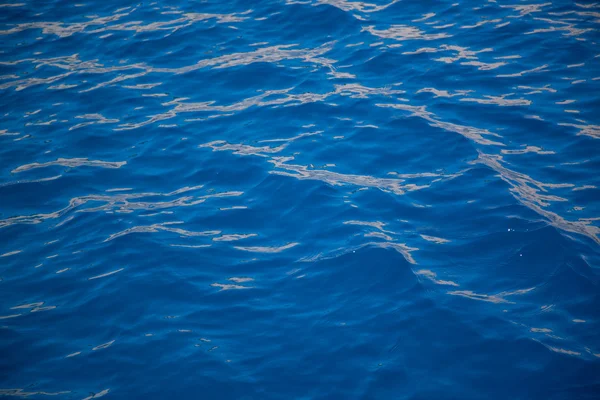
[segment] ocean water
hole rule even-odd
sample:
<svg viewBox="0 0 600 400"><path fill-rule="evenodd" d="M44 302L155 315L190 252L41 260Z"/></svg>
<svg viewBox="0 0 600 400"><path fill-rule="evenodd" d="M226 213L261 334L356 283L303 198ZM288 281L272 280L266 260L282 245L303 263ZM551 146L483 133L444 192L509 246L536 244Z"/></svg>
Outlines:
<svg viewBox="0 0 600 400"><path fill-rule="evenodd" d="M557 0L422 1L276 0L190 1L15 1L0 6L0 397L47 399L599 399L600 387L600 3Z"/></svg>

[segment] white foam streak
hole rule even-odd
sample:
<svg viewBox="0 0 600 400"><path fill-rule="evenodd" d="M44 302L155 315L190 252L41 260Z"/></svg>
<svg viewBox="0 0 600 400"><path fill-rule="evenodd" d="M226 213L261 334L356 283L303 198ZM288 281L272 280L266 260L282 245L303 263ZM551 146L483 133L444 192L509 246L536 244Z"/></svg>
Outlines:
<svg viewBox="0 0 600 400"><path fill-rule="evenodd" d="M126 161L118 162L112 162L96 160L89 160L86 158L78 158L68 159L60 158L56 160L44 163L33 163L24 165L12 170L12 173L17 173L34 169L52 166L63 166L73 168L85 166L90 167L96 167L117 169L128 163Z"/></svg>

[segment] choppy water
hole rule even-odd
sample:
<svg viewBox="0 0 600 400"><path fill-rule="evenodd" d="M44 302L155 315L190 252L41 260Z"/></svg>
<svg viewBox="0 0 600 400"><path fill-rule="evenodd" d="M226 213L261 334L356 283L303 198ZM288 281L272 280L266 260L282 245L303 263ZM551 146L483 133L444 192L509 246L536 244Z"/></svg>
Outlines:
<svg viewBox="0 0 600 400"><path fill-rule="evenodd" d="M273 1L44 2L0 4L0 396L35 398L106 399L600 399L600 96L600 4L583 1L400 1L368 3L342 0Z"/></svg>

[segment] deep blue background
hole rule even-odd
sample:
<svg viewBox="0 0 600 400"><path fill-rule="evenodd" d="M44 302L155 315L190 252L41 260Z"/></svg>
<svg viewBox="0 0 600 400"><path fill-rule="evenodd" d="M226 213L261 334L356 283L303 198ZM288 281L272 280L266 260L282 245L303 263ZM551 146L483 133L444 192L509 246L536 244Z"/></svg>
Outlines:
<svg viewBox="0 0 600 400"><path fill-rule="evenodd" d="M0 5L0 395L34 398L112 399L600 399L600 96L600 5L585 1L437 1L355 2L343 0L273 1L32 1Z"/></svg>

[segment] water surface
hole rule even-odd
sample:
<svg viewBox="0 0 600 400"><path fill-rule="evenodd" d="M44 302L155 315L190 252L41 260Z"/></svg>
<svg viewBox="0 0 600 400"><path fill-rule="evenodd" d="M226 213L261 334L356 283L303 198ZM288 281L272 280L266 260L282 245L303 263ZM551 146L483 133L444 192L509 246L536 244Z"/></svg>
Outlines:
<svg viewBox="0 0 600 400"><path fill-rule="evenodd" d="M600 399L600 157L600 4L586 1L350 1L342 0L270 1L22 1L0 4L0 396L71 399L424 399Z"/></svg>

